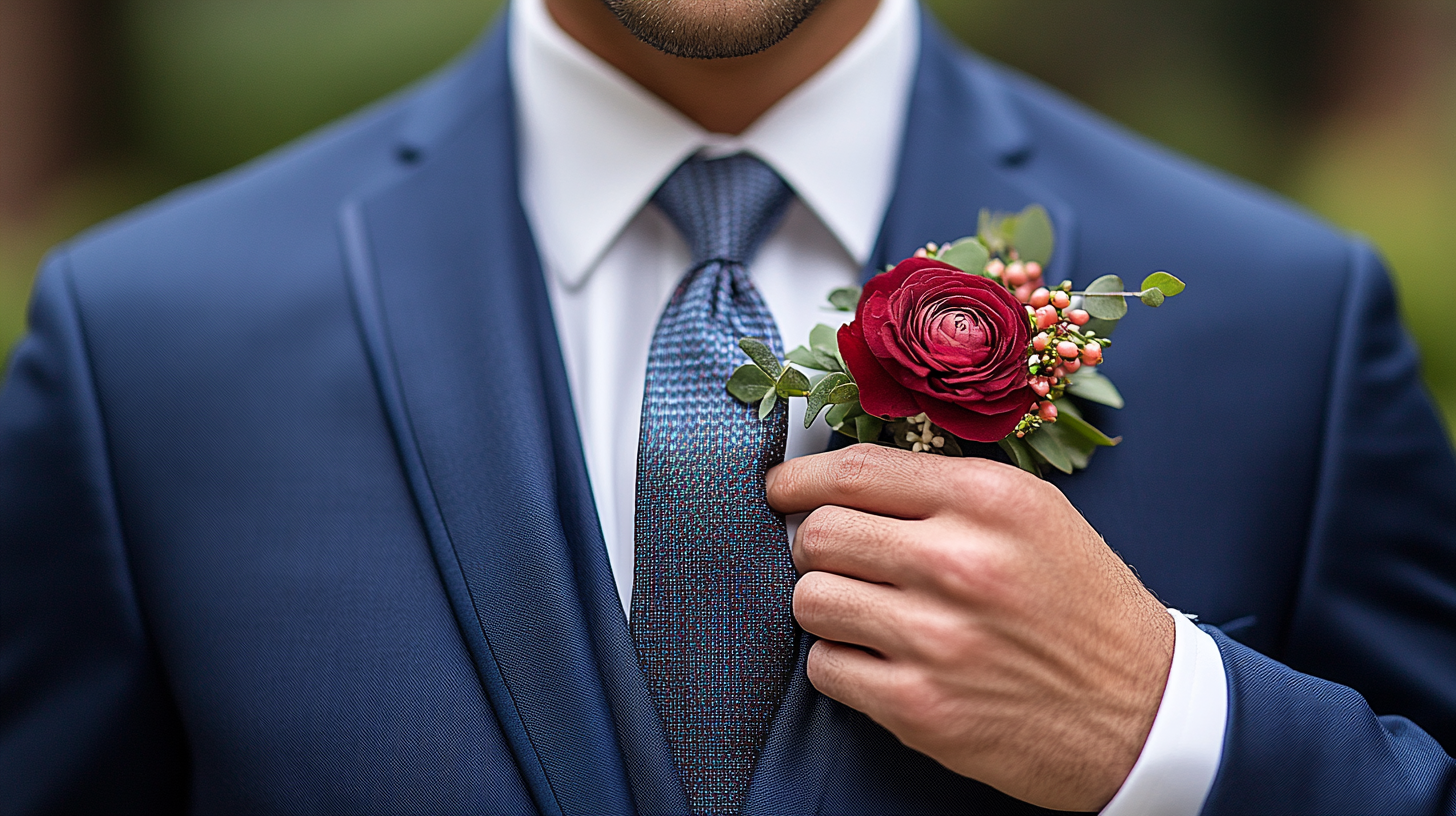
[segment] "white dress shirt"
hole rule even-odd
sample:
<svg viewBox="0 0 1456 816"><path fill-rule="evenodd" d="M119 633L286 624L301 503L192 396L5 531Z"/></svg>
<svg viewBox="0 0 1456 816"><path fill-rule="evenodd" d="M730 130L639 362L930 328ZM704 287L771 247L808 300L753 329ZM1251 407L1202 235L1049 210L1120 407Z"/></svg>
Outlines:
<svg viewBox="0 0 1456 816"><path fill-rule="evenodd" d="M864 30L834 59L737 137L709 133L580 45L555 24L541 0L514 0L510 12L510 61L517 102L521 183L525 209L542 257L600 523L620 600L629 614L633 579L636 454L647 357L656 320L690 261L689 248L649 197L682 161L701 150L717 156L749 151L772 166L796 193L783 222L750 265L750 274L774 317L787 349L804 342L815 323L840 324L848 315L831 310L823 298L832 288L856 284L873 247L893 190L901 136L918 54L920 14L913 0L883 0ZM1104 814L1196 815L1210 786L1221 754L1226 703L1222 660L1212 639L1176 613L1177 624L1172 672L1152 731L1134 770ZM787 457L824 451L831 432L821 423L802 429L803 400L791 401Z"/></svg>

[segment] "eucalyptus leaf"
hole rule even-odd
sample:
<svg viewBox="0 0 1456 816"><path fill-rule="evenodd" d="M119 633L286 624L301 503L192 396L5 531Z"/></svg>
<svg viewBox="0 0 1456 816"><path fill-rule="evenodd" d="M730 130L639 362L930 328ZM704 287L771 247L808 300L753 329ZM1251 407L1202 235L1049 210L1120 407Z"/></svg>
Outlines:
<svg viewBox="0 0 1456 816"><path fill-rule="evenodd" d="M1084 308L1093 318L1105 320L1119 320L1127 314L1127 305L1125 299L1121 296L1088 296Z"/></svg>
<svg viewBox="0 0 1456 816"><path fill-rule="evenodd" d="M770 378L778 379L783 370L782 365L768 345L758 338L746 337L739 340L739 346Z"/></svg>
<svg viewBox="0 0 1456 816"><path fill-rule="evenodd" d="M937 257L941 260L967 273L978 275L984 275L986 266L990 258L989 252L977 237L969 237L961 239L946 247L942 248Z"/></svg>
<svg viewBox="0 0 1456 816"><path fill-rule="evenodd" d="M1011 459L1014 464L1027 472L1040 476L1040 470L1033 455L1024 442L1013 435L1003 439L998 443Z"/></svg>
<svg viewBox="0 0 1456 816"><path fill-rule="evenodd" d="M828 393L827 402L835 405L853 402L857 402L859 397L859 390L857 384L851 382L847 382L836 387Z"/></svg>
<svg viewBox="0 0 1456 816"><path fill-rule="evenodd" d="M775 390L780 397L787 398L793 396L806 396L811 390L812 386L807 376L796 368L788 367L783 370L777 381Z"/></svg>
<svg viewBox="0 0 1456 816"><path fill-rule="evenodd" d="M1123 296L1096 295L1096 293L1124 292L1124 283L1118 275L1105 275L1093 281L1085 290L1084 309L1094 318L1105 320L1120 320L1128 310Z"/></svg>
<svg viewBox="0 0 1456 816"><path fill-rule="evenodd" d="M1026 439L1031 448L1041 455L1051 466L1064 473L1070 474L1074 469L1068 450L1056 436L1044 432L1044 428L1030 434Z"/></svg>
<svg viewBox="0 0 1456 816"><path fill-rule="evenodd" d="M809 429L826 405L830 404L830 394L838 388L846 384L852 385L848 376L842 373L832 373L825 376L816 384L808 395L804 419L804 427Z"/></svg>
<svg viewBox="0 0 1456 816"><path fill-rule="evenodd" d="M1093 369L1085 367L1068 377L1068 392L1074 396L1114 408L1122 408L1125 404L1123 397L1110 379Z"/></svg>
<svg viewBox="0 0 1456 816"><path fill-rule="evenodd" d="M1143 280L1141 290L1155 289L1160 290L1165 297L1173 297L1184 291L1186 284L1176 277L1166 272L1161 271L1153 273Z"/></svg>
<svg viewBox="0 0 1456 816"><path fill-rule="evenodd" d="M857 399L836 405L826 413L825 418L830 427L838 430L841 425L859 415L864 413Z"/></svg>
<svg viewBox="0 0 1456 816"><path fill-rule="evenodd" d="M999 213L993 214L989 209L982 209L979 214L977 235L992 254L1000 254L1004 252L1009 241L1008 228L1009 217L1005 214Z"/></svg>
<svg viewBox="0 0 1456 816"><path fill-rule="evenodd" d="M778 398L775 391L771 390L767 392L759 406L758 413L760 420L767 418L777 404Z"/></svg>
<svg viewBox="0 0 1456 816"><path fill-rule="evenodd" d="M1106 338L1111 336L1118 326L1119 320L1106 320L1095 318L1091 318L1082 328L1083 334L1094 333L1097 338Z"/></svg>
<svg viewBox="0 0 1456 816"><path fill-rule="evenodd" d="M838 328L823 324L818 324L810 331L810 346L812 350L831 356L837 353L838 347L838 342L837 338Z"/></svg>
<svg viewBox="0 0 1456 816"><path fill-rule="evenodd" d="M829 303L835 308L841 311L852 312L856 309L861 293L861 287L840 287L831 291L828 296Z"/></svg>
<svg viewBox="0 0 1456 816"><path fill-rule="evenodd" d="M737 399L745 403L751 404L763 398L768 393L774 389L774 383L757 365L750 363L739 367L730 378L727 383L727 391Z"/></svg>
<svg viewBox="0 0 1456 816"><path fill-rule="evenodd" d="M1155 288L1149 288L1141 292L1139 297L1142 302L1149 307L1156 308L1162 305L1165 300L1165 296L1162 290Z"/></svg>
<svg viewBox="0 0 1456 816"><path fill-rule="evenodd" d="M1048 263L1052 255L1054 244L1054 234L1052 224L1047 211L1040 205L1034 204L1029 206L1016 216L1010 240L1021 260L1029 262L1034 261L1043 265Z"/></svg>
<svg viewBox="0 0 1456 816"><path fill-rule="evenodd" d="M830 370L824 368L822 364L824 362L820 356L808 347L800 345L788 352L785 358L788 362L819 370Z"/></svg>
<svg viewBox="0 0 1456 816"><path fill-rule="evenodd" d="M884 424L881 419L866 414L855 417L856 435L859 441L865 443L872 443L877 441Z"/></svg>
<svg viewBox="0 0 1456 816"><path fill-rule="evenodd" d="M1093 426L1074 412L1063 410L1059 415L1055 426L1064 426L1068 432L1074 433L1093 445L1105 447L1113 447L1120 443L1121 438L1111 438L1101 431Z"/></svg>

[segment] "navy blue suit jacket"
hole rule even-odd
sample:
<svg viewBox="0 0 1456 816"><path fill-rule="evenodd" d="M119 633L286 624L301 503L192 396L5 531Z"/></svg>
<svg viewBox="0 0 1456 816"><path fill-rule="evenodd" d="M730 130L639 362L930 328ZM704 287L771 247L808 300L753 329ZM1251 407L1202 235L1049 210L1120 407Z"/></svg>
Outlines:
<svg viewBox="0 0 1456 816"><path fill-rule="evenodd" d="M70 242L47 260L0 402L0 812L675 813L685 809L610 578L536 250L519 202L505 36L501 33L424 85L246 167L168 197ZM1043 88L954 48L927 26L893 201L872 266L973 228L978 210L1045 203L1061 235L1052 279L1173 270L1190 290L1159 312L1125 321L1109 371L1129 399L1126 410L1098 412L1096 423L1128 440L1059 485L1164 601L1215 623L1230 682L1228 742L1205 813L1453 813L1453 763L1439 744L1456 745L1456 464L1418 380L1416 352L1398 322L1391 287L1375 254L1268 196L1143 144ZM904 747L868 719L816 694L797 672L748 795L748 813L1036 813Z"/></svg>

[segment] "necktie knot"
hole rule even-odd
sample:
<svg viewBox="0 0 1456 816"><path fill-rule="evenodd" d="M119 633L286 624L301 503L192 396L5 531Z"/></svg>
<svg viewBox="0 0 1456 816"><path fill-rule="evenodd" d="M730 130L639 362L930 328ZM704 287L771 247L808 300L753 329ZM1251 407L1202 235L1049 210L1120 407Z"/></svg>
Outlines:
<svg viewBox="0 0 1456 816"><path fill-rule="evenodd" d="M674 224L690 247L695 267L711 261L722 261L747 266L780 221L792 196L792 191L772 168L752 155L742 153L710 160L697 155L684 162L660 187L652 199Z"/></svg>

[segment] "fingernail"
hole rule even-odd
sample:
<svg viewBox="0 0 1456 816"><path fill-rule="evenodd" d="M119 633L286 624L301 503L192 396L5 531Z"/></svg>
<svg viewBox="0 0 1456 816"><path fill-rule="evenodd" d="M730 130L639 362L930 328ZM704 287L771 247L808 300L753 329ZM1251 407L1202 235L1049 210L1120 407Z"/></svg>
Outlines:
<svg viewBox="0 0 1456 816"><path fill-rule="evenodd" d="M770 492L774 483L777 478L777 472L778 468L777 466L766 472L764 481L766 493Z"/></svg>

